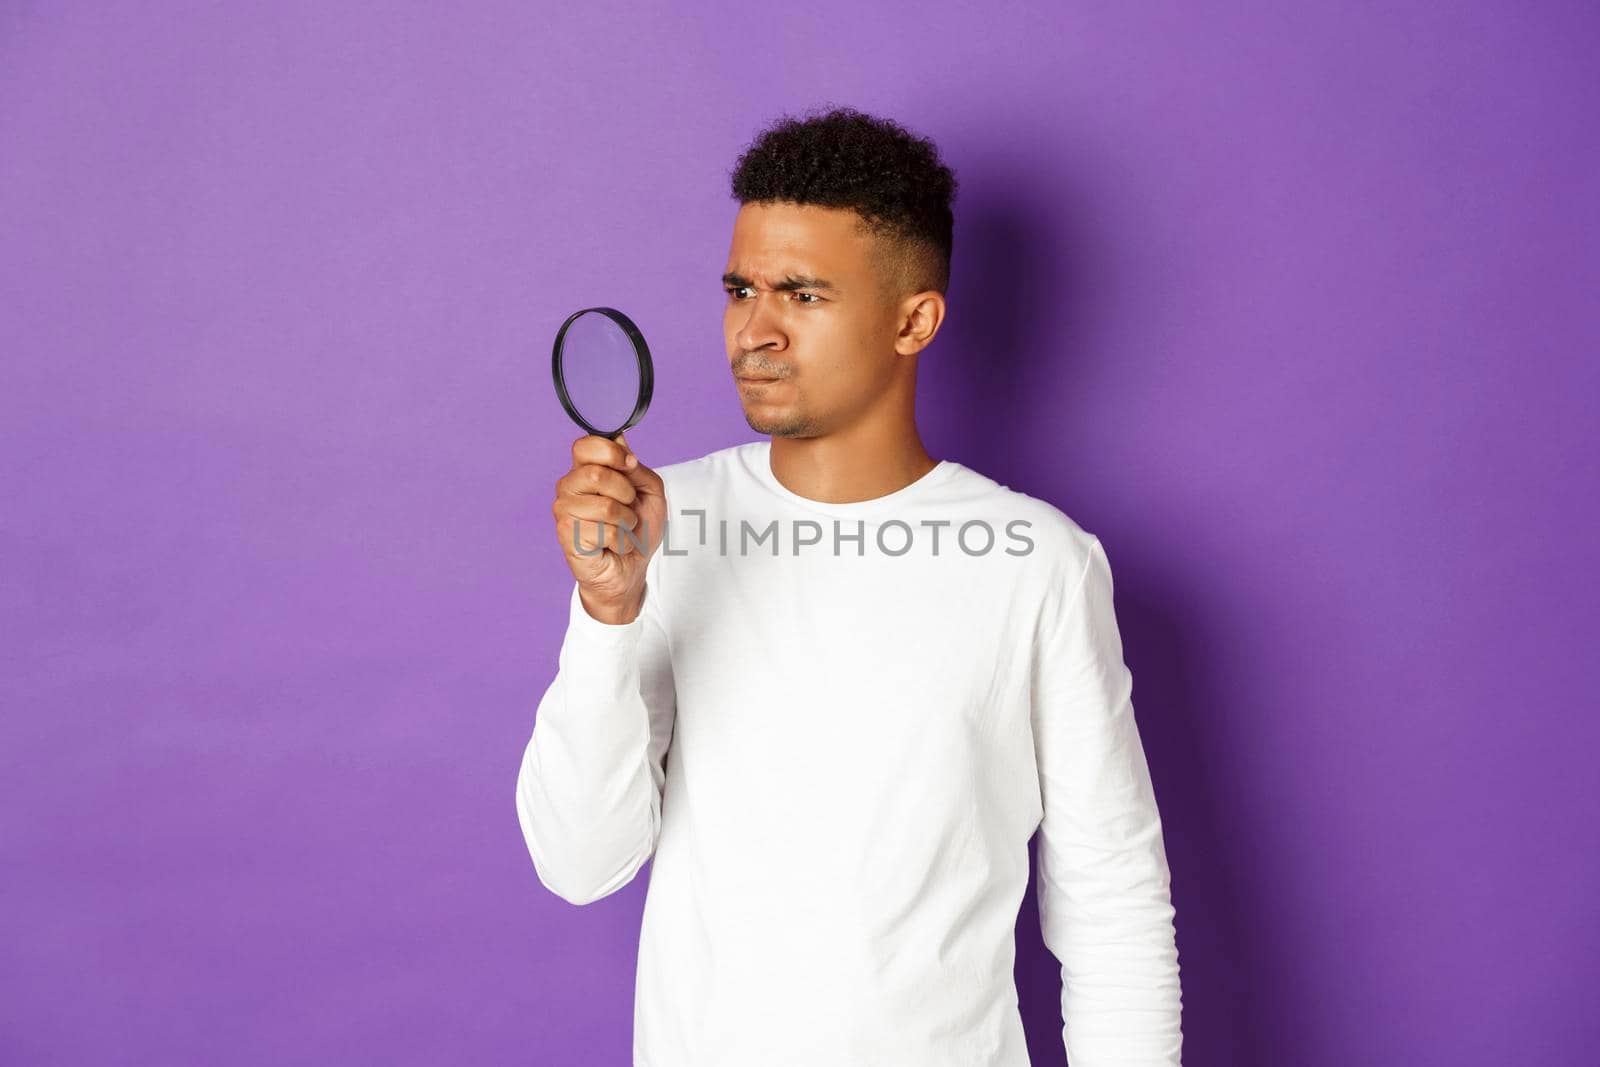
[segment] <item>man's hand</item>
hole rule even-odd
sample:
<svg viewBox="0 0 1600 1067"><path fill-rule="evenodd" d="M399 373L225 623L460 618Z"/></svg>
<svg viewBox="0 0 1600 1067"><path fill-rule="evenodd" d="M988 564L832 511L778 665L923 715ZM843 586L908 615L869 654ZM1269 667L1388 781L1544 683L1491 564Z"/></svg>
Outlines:
<svg viewBox="0 0 1600 1067"><path fill-rule="evenodd" d="M573 442L571 470L557 482L553 510L559 542L578 585L580 599L590 615L603 623L624 624L636 618L644 602L646 566L665 535L666 503L662 480L655 472L637 460L622 435L615 441L596 435L586 435Z"/></svg>

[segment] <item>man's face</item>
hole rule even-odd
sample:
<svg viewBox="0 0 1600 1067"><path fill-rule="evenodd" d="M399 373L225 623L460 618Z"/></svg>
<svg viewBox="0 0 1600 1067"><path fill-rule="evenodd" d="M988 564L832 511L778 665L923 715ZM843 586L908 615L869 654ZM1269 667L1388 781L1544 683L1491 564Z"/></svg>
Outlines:
<svg viewBox="0 0 1600 1067"><path fill-rule="evenodd" d="M898 375L907 372L906 358L895 354L896 308L878 260L873 236L856 232L860 217L850 210L780 202L742 205L735 220L724 282L726 293L724 328L727 353L748 424L758 433L787 437L815 437L848 425L880 399Z"/></svg>

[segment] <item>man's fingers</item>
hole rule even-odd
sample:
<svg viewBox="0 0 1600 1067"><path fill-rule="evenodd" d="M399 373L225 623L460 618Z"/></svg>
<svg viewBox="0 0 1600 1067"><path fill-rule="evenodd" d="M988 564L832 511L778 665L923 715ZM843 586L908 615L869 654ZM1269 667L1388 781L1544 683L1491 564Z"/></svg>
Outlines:
<svg viewBox="0 0 1600 1067"><path fill-rule="evenodd" d="M587 463L573 468L557 482L557 493L575 495L600 495L627 504L633 504L638 491L629 477L611 467L600 464Z"/></svg>
<svg viewBox="0 0 1600 1067"><path fill-rule="evenodd" d="M599 548L620 555L647 552L655 534L644 527L638 509L644 496L664 497L663 481L631 452L623 434L616 441L597 435L584 435L572 444L573 468L558 480L552 511L559 525L560 540L570 553L580 552L592 560Z"/></svg>
<svg viewBox="0 0 1600 1067"><path fill-rule="evenodd" d="M559 532L562 543L587 550L602 546L624 554L648 544L647 531L641 528L643 521L635 509L610 497L597 494L562 494L557 497L552 506L553 516L560 527Z"/></svg>
<svg viewBox="0 0 1600 1067"><path fill-rule="evenodd" d="M572 455L575 466L585 464L597 464L611 467L619 471L628 470L627 458L632 453L623 445L610 439L597 435L586 435L577 439L572 446Z"/></svg>
<svg viewBox="0 0 1600 1067"><path fill-rule="evenodd" d="M615 471L621 479L637 489L659 495L664 495L663 485L659 476L638 458L627 444L625 433L615 441L596 435L581 437L573 444L574 472L583 466L592 465ZM631 494L610 494L631 502ZM578 488L582 483L573 483L575 491L595 491Z"/></svg>
<svg viewBox="0 0 1600 1067"><path fill-rule="evenodd" d="M596 558L601 550L620 555L634 554L640 551L639 541L641 536L625 527L607 523L598 523L588 520L579 520L575 530L571 519L567 521L562 532L561 542L575 553L590 559Z"/></svg>
<svg viewBox="0 0 1600 1067"><path fill-rule="evenodd" d="M558 518L558 538L563 547L571 553L581 549L583 555L592 558L600 548L620 554L639 552L649 547L643 530L624 522L618 523L567 515Z"/></svg>
<svg viewBox="0 0 1600 1067"><path fill-rule="evenodd" d="M590 523L598 521L625 525L632 529L639 525L639 517L635 509L610 497L597 494L579 494L559 497L554 508L558 517L565 516L569 523L574 517Z"/></svg>

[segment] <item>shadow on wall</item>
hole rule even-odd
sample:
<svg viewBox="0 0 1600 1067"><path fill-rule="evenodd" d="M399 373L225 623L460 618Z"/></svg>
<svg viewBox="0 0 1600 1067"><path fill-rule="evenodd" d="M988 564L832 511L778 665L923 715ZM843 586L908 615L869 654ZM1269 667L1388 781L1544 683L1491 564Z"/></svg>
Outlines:
<svg viewBox="0 0 1600 1067"><path fill-rule="evenodd" d="M987 166L979 160L964 166L948 320L918 371L931 451L961 460L1001 482L1051 501L1076 518L1085 511L1074 463L1054 467L1039 457L1093 455L1098 449L1073 409L1087 394L1085 383L1108 374L1105 340L1133 327L1114 320L1139 304L1140 280L1125 265L1139 256L1114 254L1119 242L1139 237L1099 232L1093 193L1075 188L1071 175L1047 171L1003 172ZM1116 604L1126 657L1135 679L1135 709L1161 808L1173 888L1184 999L1184 1063L1190 1067L1269 1067L1304 1059L1308 1035L1294 1032L1299 972L1315 963L1297 958L1291 932L1270 927L1270 915L1281 914L1256 844L1237 830L1252 825L1242 792L1213 771L1239 746L1223 735L1230 705L1242 699L1235 683L1214 683L1206 666L1228 608L1189 593L1184 575L1164 573L1158 543L1142 555L1135 540L1083 524L1106 538L1117 576ZM1017 924L1016 980L1032 1063L1037 1067L1063 1067L1060 966L1043 944L1037 910L1037 835L1030 842L1030 879Z"/></svg>

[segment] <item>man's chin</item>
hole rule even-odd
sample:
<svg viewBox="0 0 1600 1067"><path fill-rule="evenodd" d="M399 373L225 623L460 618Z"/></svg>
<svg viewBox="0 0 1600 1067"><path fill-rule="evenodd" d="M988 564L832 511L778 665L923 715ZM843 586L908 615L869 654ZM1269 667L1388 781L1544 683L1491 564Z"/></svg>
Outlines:
<svg viewBox="0 0 1600 1067"><path fill-rule="evenodd" d="M775 437L794 438L815 436L818 430L810 421L802 417L774 417L753 415L747 408L745 415L747 423L752 430L759 434Z"/></svg>

